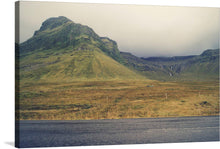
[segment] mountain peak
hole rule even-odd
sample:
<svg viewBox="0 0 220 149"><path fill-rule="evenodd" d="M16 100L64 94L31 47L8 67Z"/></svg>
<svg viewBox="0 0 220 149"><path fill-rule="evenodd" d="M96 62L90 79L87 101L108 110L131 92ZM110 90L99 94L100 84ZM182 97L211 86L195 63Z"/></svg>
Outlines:
<svg viewBox="0 0 220 149"><path fill-rule="evenodd" d="M90 27L76 23L75 23L71 20L63 16L58 16L60 17L52 17L46 20L42 23L42 25L39 30L35 31L34 36L26 41L20 44L20 51L21 55L26 55L36 50L52 50L54 51L67 49L71 50L86 49L91 49L92 46L94 49L98 49L114 59L114 60L118 61L122 63L122 59L119 51L116 42L106 37L100 38Z"/></svg>
<svg viewBox="0 0 220 149"><path fill-rule="evenodd" d="M37 31L33 34L35 35L39 32L44 31L48 29L52 29L64 24L68 22L72 22L71 20L63 16L58 16L60 17L52 17L44 21L41 26L39 31Z"/></svg>

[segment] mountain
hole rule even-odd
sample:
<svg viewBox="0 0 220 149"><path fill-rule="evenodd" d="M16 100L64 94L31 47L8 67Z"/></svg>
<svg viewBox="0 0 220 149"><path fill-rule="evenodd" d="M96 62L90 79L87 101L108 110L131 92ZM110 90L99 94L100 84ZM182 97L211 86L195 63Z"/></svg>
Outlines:
<svg viewBox="0 0 220 149"><path fill-rule="evenodd" d="M107 37L101 37L94 32L90 27L76 23L65 17L62 16L50 18L43 22L39 30L35 31L34 36L22 43L15 45L16 53L16 78L18 78L24 82L34 81L45 82L69 81L82 80L93 80L132 79L150 79L164 81L196 81L219 80L219 49L212 50L212 49L204 51L202 54L198 55L185 56L163 57L153 57L143 58L132 55L131 53L121 52L118 49L117 43Z"/></svg>
<svg viewBox="0 0 220 149"><path fill-rule="evenodd" d="M185 56L165 57L158 57L140 58L135 56L130 53L121 52L122 57L125 59L125 65L131 68L132 69L137 71L151 79L161 80L165 81L169 80L176 81L182 80L180 81L198 80L196 81L214 80L218 80L219 78L219 49L211 49L204 51L202 54L198 55Z"/></svg>
<svg viewBox="0 0 220 149"><path fill-rule="evenodd" d="M121 64L124 60L121 56L117 46L116 42L106 37L99 37L92 29L87 26L75 23L67 18L62 16L60 17L50 18L43 22L39 30L35 31L34 36L19 45L20 46L16 45L16 55L19 60L19 66L17 66L17 71L19 68L19 79L23 81L47 81L52 82L61 81L84 80L123 79L139 79L143 77L125 66Z"/></svg>

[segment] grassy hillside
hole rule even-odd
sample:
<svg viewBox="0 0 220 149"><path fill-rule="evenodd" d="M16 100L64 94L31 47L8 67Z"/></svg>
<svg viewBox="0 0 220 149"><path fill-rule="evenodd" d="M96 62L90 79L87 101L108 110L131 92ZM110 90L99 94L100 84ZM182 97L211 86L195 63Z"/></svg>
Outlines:
<svg viewBox="0 0 220 149"><path fill-rule="evenodd" d="M34 53L28 56L21 58L20 63L20 78L22 82L29 81L27 82L34 81L38 81L57 82L64 81L85 80L89 80L118 79L140 79L145 78L130 70L104 53L97 48L91 45L86 47L82 50L70 50L69 47L58 52L54 53L50 53L45 54L45 52L41 53L41 52Z"/></svg>

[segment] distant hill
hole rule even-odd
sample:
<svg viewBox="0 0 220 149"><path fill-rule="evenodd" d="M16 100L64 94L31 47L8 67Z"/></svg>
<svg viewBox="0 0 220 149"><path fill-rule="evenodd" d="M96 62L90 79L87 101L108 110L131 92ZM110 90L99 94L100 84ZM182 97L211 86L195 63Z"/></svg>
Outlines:
<svg viewBox="0 0 220 149"><path fill-rule="evenodd" d="M127 79L139 79L143 77L121 64L124 59L121 56L117 46L116 42L106 37L100 37L90 28L81 24L77 24L65 17L61 16L56 18L50 18L43 22L39 30L34 33L33 37L22 43L18 46L16 44L16 52L19 59L19 72L20 78L23 82L28 81L49 81L53 82L60 81L85 80Z"/></svg>
<svg viewBox="0 0 220 149"><path fill-rule="evenodd" d="M204 51L201 55L183 56L167 57L158 57L140 58L135 56L130 53L121 52L122 57L127 60L125 60L125 65L137 71L151 79L162 80L166 81L169 80L175 81L182 80L180 81L193 80L201 81L212 80L218 80L219 78L219 49L214 49L212 50L208 50Z"/></svg>

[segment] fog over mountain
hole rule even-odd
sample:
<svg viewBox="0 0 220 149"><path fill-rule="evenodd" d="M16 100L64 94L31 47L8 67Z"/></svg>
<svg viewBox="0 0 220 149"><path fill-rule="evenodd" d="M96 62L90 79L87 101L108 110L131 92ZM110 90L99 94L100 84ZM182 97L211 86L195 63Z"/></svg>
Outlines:
<svg viewBox="0 0 220 149"><path fill-rule="evenodd" d="M219 35L220 25L219 21L220 15L220 8L178 7L172 7L150 6L138 5L88 4L66 3L38 2L20 2L21 6L20 13L20 41L15 41L21 43L32 37L35 31L39 29L44 20L51 17L65 16L77 23L87 25L96 31L99 36L108 37L116 41L120 51L131 52L135 55L140 57L159 56L165 56L188 55L200 54L207 49L215 49L219 48Z"/></svg>

